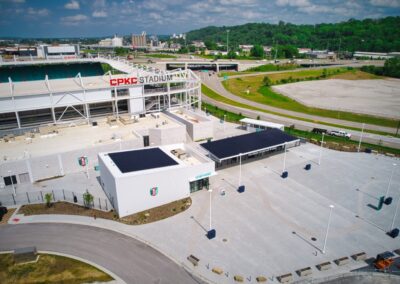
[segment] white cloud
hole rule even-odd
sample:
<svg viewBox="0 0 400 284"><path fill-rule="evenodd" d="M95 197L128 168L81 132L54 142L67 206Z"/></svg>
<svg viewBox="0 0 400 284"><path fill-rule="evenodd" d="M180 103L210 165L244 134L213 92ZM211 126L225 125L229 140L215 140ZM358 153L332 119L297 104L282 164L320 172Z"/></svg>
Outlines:
<svg viewBox="0 0 400 284"><path fill-rule="evenodd" d="M78 15L62 17L61 20L61 21L64 25L68 25L73 26L78 25L82 22L86 21L89 19L86 15L80 14L76 14Z"/></svg>
<svg viewBox="0 0 400 284"><path fill-rule="evenodd" d="M94 11L92 14L93 17L96 18L106 18L108 15L106 11Z"/></svg>
<svg viewBox="0 0 400 284"><path fill-rule="evenodd" d="M371 0L369 1L371 5L376 6L387 7L391 7L395 8L400 7L400 0Z"/></svg>
<svg viewBox="0 0 400 284"><path fill-rule="evenodd" d="M308 1L310 0L277 0L276 3L279 6L283 6L300 7L304 7L313 5Z"/></svg>
<svg viewBox="0 0 400 284"><path fill-rule="evenodd" d="M30 8L27 9L27 14L33 16L40 16L38 17L48 16L50 12L49 10L44 8L42 9L35 9L30 7Z"/></svg>
<svg viewBox="0 0 400 284"><path fill-rule="evenodd" d="M80 5L78 1L74 0L70 0L72 1L67 3L63 6L67 9L72 10L78 10L80 9Z"/></svg>

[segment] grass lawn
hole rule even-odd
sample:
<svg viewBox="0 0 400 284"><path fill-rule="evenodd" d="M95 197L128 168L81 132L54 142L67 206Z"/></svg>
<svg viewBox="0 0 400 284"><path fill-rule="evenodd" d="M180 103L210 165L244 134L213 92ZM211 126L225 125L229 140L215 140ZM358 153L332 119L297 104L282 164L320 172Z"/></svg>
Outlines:
<svg viewBox="0 0 400 284"><path fill-rule="evenodd" d="M60 256L44 254L40 254L39 260L35 263L20 264L16 265L14 262L12 254L0 254L0 283L5 284L39 283L59 283L72 284L98 282L107 282L113 280L109 275L88 264L69 258Z"/></svg>
<svg viewBox="0 0 400 284"><path fill-rule="evenodd" d="M269 87L263 85L264 74L260 76L255 76L231 79L222 82L225 88L232 93L242 98L275 107L298 112L325 117L383 126L396 128L398 121L386 118L348 112L329 110L311 107L302 104L286 96L275 92ZM380 77L357 70L349 70L341 68L326 69L329 73L328 78L335 78L355 80L358 79L374 79ZM319 70L307 70L296 72L288 72L278 73L267 75L274 84L279 80L286 79L290 77L294 80L299 79L314 78L322 75L323 69ZM245 92L249 89L249 95Z"/></svg>
<svg viewBox="0 0 400 284"><path fill-rule="evenodd" d="M228 76L243 75L253 73L255 72L245 71L221 71L223 72L219 72L218 75L220 77Z"/></svg>
<svg viewBox="0 0 400 284"><path fill-rule="evenodd" d="M47 207L46 204L35 204L23 205L20 209L18 213L28 216L32 215L51 214L55 214L76 215L113 220L130 225L137 225L155 222L175 215L188 209L191 204L191 198L187 198L180 200L147 210L130 215L119 219L117 215L114 211L102 211L94 209L89 209L82 206L66 202L58 202L52 203L51 207Z"/></svg>
<svg viewBox="0 0 400 284"><path fill-rule="evenodd" d="M210 104L209 104L202 102L202 109L213 116L218 118L223 119L224 117L224 115L226 115L225 119L229 122L237 122L246 117L240 114L241 113L238 114L224 110Z"/></svg>
<svg viewBox="0 0 400 284"><path fill-rule="evenodd" d="M161 54L146 54L145 57L152 58L177 58L177 56L169 54L165 54L159 53Z"/></svg>

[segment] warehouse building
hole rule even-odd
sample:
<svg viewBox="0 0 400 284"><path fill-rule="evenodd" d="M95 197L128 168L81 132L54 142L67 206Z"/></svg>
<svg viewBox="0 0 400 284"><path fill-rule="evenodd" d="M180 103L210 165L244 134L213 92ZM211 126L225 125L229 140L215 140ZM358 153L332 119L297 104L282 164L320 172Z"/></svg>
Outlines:
<svg viewBox="0 0 400 284"><path fill-rule="evenodd" d="M172 145L108 153L101 153L98 155L101 184L110 201L121 218L139 212L188 197L192 193L203 189L209 187L209 177L215 175L215 167L214 162L187 145L183 144L176 144Z"/></svg>

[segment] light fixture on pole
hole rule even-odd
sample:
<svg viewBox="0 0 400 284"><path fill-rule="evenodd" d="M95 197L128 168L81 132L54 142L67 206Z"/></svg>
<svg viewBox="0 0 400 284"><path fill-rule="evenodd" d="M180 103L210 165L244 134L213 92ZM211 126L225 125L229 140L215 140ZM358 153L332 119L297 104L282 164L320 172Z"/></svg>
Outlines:
<svg viewBox="0 0 400 284"><path fill-rule="evenodd" d="M283 166L282 175L286 170L286 141L284 144L284 153Z"/></svg>
<svg viewBox="0 0 400 284"><path fill-rule="evenodd" d="M390 229L390 232L392 232L394 228L394 224L397 216L400 203L400 198L399 196L395 211L392 221Z"/></svg>
<svg viewBox="0 0 400 284"><path fill-rule="evenodd" d="M387 198L389 193L390 188L392 181L393 176L397 165L396 163L393 163L393 166L390 178L389 177L389 181L386 193L385 194L385 198Z"/></svg>
<svg viewBox="0 0 400 284"><path fill-rule="evenodd" d="M238 187L242 186L241 185L242 168L241 159L242 155L240 152L239 157L239 180Z"/></svg>
<svg viewBox="0 0 400 284"><path fill-rule="evenodd" d="M226 114L224 114L224 118L223 123L224 127L224 131L225 133L225 128L226 118Z"/></svg>
<svg viewBox="0 0 400 284"><path fill-rule="evenodd" d="M319 166L321 164L322 150L323 149L324 137L325 133L322 133L322 138L321 142L320 153L318 163Z"/></svg>
<svg viewBox="0 0 400 284"><path fill-rule="evenodd" d="M209 216L210 214L209 219L209 230L213 229L212 228L212 189L210 189L212 188L208 189L209 194L210 192L209 197L209 206L210 212Z"/></svg>
<svg viewBox="0 0 400 284"><path fill-rule="evenodd" d="M365 124L364 122L362 125L361 137L360 135L360 137L358 147L358 152L360 152L360 149L362 141L363 135Z"/></svg>
<svg viewBox="0 0 400 284"><path fill-rule="evenodd" d="M210 200L209 208L210 206L209 222L210 222L209 226L209 230L207 232L207 238L211 240L212 239L216 237L216 230L214 229L212 229L212 190L210 187L208 190L209 194L210 192L210 197L209 202Z"/></svg>
<svg viewBox="0 0 400 284"><path fill-rule="evenodd" d="M13 191L13 195L16 196L16 191L15 186L13 180L13 178L11 174L11 170L8 170L8 172L11 182Z"/></svg>
<svg viewBox="0 0 400 284"><path fill-rule="evenodd" d="M322 253L326 253L325 252L327 241L330 225L332 213L332 211L334 207L334 205L329 205L330 209L330 211L328 221L326 233L325 237L324 244L322 251Z"/></svg>

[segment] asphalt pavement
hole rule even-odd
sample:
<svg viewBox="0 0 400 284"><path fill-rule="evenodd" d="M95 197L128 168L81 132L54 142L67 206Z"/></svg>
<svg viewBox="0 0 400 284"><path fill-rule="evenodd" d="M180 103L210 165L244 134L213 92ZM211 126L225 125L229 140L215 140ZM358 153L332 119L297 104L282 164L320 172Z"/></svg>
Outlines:
<svg viewBox="0 0 400 284"><path fill-rule="evenodd" d="M94 227L80 225L66 224L22 224L20 225L4 225L0 227L0 251L6 251L29 246L36 246L38 250L47 251L52 251L76 256L95 263L114 273L124 281L130 284L136 284L157 283L161 284L168 283L174 284L181 283L202 283L191 275L184 269L162 254L149 246L135 239L116 232Z"/></svg>

